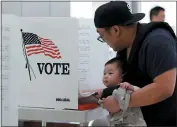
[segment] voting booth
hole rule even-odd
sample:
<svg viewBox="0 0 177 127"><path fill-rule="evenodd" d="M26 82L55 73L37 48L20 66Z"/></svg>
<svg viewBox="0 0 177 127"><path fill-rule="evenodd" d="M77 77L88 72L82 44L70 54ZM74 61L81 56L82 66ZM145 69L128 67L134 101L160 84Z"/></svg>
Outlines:
<svg viewBox="0 0 177 127"><path fill-rule="evenodd" d="M15 16L11 15L3 15L2 18L1 35L2 39L1 52L1 64L2 62L1 69L2 70L1 77L2 82L1 87L1 95L2 102L1 107L2 111L1 120L1 125L4 126L17 126L18 124L18 113L19 95L19 90L21 81L23 78L19 69L19 65L22 61L17 60L19 56L20 58L21 51L19 47L21 47L22 46L20 33L19 28L20 23L19 22L19 18Z"/></svg>
<svg viewBox="0 0 177 127"><path fill-rule="evenodd" d="M79 70L79 87L80 91L85 90L89 90L103 88L105 87L102 82L102 80L104 65L109 59L109 46L105 43L103 43L97 40L97 39L99 36L100 35L96 32L96 28L95 28L93 19L78 19L79 24L79 28L78 33L79 31L79 45L78 43L79 49L79 66L78 64Z"/></svg>
<svg viewBox="0 0 177 127"><path fill-rule="evenodd" d="M24 79L20 87L20 102L20 106L31 107L39 107L61 109L68 108L73 109L77 109L78 105L77 98L78 100L78 62L79 58L78 49L78 33L77 35L78 28L78 24L77 19L67 18L20 18L22 33L22 40L25 45L27 54L28 60L29 69L31 69L31 80L29 79L29 75L28 68L25 68L26 61L21 64L21 68L25 71L23 71ZM69 30L65 28L71 28ZM36 44L30 44L34 42ZM24 59L23 55L22 57L23 61Z"/></svg>
<svg viewBox="0 0 177 127"><path fill-rule="evenodd" d="M19 17L12 15L3 15L2 18L2 72L3 70L2 78L3 82L2 86L3 104L2 111L4 120L3 125L11 126L18 125L18 108L23 107L32 109L34 108L59 110L70 109L78 109L78 93L84 90L103 88L102 78L104 65L109 58L109 48L106 44L100 43L97 39L98 35L94 26L93 19L85 19L49 17L42 18L40 17ZM8 122L9 118L17 118L12 122Z"/></svg>

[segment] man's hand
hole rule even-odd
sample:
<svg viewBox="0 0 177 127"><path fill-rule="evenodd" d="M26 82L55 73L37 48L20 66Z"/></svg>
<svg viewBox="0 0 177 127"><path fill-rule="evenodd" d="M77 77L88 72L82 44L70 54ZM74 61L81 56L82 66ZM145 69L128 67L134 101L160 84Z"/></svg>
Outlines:
<svg viewBox="0 0 177 127"><path fill-rule="evenodd" d="M112 96L107 96L109 97L105 98L99 102L99 103L103 105L103 109L104 107L108 112L113 113L119 112L120 110L119 102Z"/></svg>

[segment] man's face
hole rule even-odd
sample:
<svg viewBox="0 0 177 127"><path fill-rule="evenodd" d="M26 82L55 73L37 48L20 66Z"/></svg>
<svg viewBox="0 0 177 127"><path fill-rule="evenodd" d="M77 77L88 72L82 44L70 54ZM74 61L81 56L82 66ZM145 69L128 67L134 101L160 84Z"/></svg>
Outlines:
<svg viewBox="0 0 177 127"><path fill-rule="evenodd" d="M153 16L152 19L153 22L160 22L158 21L162 22L160 21L164 22L165 20L165 11L160 11L158 15L157 16Z"/></svg>
<svg viewBox="0 0 177 127"><path fill-rule="evenodd" d="M102 40L100 41L105 42L115 51L117 51L123 48L123 44L121 40L120 32L120 28L119 30L117 25L117 29L116 27L111 27L106 29L104 28L97 28L97 31L100 36L99 35L98 40Z"/></svg>

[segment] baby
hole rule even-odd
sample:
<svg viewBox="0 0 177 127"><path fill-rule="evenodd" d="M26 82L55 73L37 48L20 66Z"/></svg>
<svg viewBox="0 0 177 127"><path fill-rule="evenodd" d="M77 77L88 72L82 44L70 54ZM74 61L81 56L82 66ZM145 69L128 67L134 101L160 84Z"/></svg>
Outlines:
<svg viewBox="0 0 177 127"><path fill-rule="evenodd" d="M108 118L110 122L110 126L146 126L146 124L144 120L143 121L143 116L140 108L128 108L126 111L124 118L120 118L124 120L120 122L119 121L121 114L121 112L119 112L112 114L110 113L109 117ZM113 88L117 87L119 89L117 86L122 82L122 78L124 74L123 75L122 63L119 59L119 58L116 57L108 61L105 65L103 78L103 82L105 86L109 89L109 88ZM140 88L133 86L131 86L125 83L125 84L119 87L124 88L125 88L132 91L132 92L137 90ZM99 98L103 98L105 96L109 96L110 92L109 90L107 93L104 93L105 94L107 94L108 95L103 95L104 90L102 91L99 91L98 96Z"/></svg>
<svg viewBox="0 0 177 127"><path fill-rule="evenodd" d="M103 81L104 85L108 88L103 89L87 91L88 92L97 92L96 98L102 99L103 98L107 98L105 97L110 96L115 92L112 92L116 89L120 89L119 90L122 88L129 90L130 90L133 92L139 89L138 87L126 84L120 85L121 88L119 88L119 84L122 82L122 78L125 73L123 71L123 65L119 58L117 57L115 57L107 62L105 65L104 70ZM110 122L110 126L146 126L146 124L143 118L143 116L140 108L128 108L124 114L126 114L123 116L121 111L113 114L111 113L109 113L108 120ZM86 98L81 98L79 99L79 103L98 103L98 99L95 99L95 97L90 97Z"/></svg>

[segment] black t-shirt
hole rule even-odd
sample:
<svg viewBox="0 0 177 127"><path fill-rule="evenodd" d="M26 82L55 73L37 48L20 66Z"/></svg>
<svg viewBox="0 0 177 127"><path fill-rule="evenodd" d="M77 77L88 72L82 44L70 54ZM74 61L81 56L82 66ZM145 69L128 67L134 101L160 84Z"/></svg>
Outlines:
<svg viewBox="0 0 177 127"><path fill-rule="evenodd" d="M154 79L161 74L169 70L177 67L177 40L173 31L167 23L149 23L151 24L138 25L138 30L137 35L133 44L128 61L127 58L127 54L126 49L123 50L118 52L117 55L123 62L123 69L126 73L123 77L123 82L128 82L133 85L135 85L141 88L153 82L153 78ZM155 104L141 107L143 114L145 120L148 126L176 126L176 94L177 90L175 85L175 89L173 95L165 100Z"/></svg>
<svg viewBox="0 0 177 127"><path fill-rule="evenodd" d="M177 67L177 62L176 41L169 32L163 29L160 28L153 31L148 35L144 41L142 46L139 52L139 66L141 70L147 72L149 77L153 79L164 72L165 72L173 68Z"/></svg>
<svg viewBox="0 0 177 127"><path fill-rule="evenodd" d="M147 74L152 80L156 77L165 72L169 70L177 67L177 60L176 41L169 32L164 29L158 28L149 33L142 44L142 46L140 49L138 59L138 65L141 71ZM148 121L146 122L151 122L148 124L155 124L159 125L161 123L162 125L167 124L165 125L170 125L170 124L174 125L176 120L176 102L171 102L173 103L172 105L170 101L168 105L166 101L166 104L162 104L163 102L160 105L152 110L147 109L142 107L142 111L146 114L143 115L148 115ZM161 111L165 109L167 111ZM169 118L166 117L171 117Z"/></svg>

